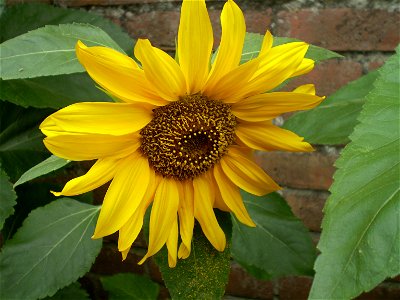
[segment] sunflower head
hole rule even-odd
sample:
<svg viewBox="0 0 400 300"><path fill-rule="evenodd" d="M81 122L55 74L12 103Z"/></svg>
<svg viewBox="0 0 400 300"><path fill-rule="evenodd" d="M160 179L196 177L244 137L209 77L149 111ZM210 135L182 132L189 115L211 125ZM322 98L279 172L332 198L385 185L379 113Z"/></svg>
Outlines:
<svg viewBox="0 0 400 300"><path fill-rule="evenodd" d="M190 1L183 0L177 42L178 62L143 38L138 40L134 52L141 65L131 58L115 50L99 46L88 47L79 41L76 46L77 57L94 81L109 94L119 99L119 103L79 103L71 105L49 116L39 127L45 135L44 144L55 155L72 160L97 160L85 175L69 181L58 195L75 195L87 192L111 181L102 206L93 238L99 238L119 231L118 247L125 259L142 226L145 212L152 203L148 251L142 261L159 251L163 245L167 246L170 267L176 266L177 258L189 257L195 220L199 223L205 236L217 250L224 251L226 244L225 236L214 214L215 208L231 212L244 224L255 226L247 212L240 195L240 188L258 196L281 189L252 159L252 150L312 151L312 147L292 132L276 127L271 120L285 112L313 108L324 98L316 96L314 85L304 85L291 92L269 92L287 79L309 72L315 63L304 57L308 47L307 43L297 42L272 47L273 37L268 31L265 35L259 54L251 60L240 64L246 29L242 10L231 0L226 1L221 14L222 33L221 42L214 60L210 64L213 44L212 28L204 0Z"/></svg>

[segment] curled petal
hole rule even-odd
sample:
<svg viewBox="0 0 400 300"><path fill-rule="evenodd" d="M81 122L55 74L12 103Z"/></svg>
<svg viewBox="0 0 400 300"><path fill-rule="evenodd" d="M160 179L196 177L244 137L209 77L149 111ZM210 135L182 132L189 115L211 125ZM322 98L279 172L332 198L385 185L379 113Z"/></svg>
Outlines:
<svg viewBox="0 0 400 300"><path fill-rule="evenodd" d="M274 191L281 189L263 170L241 152L238 147L232 146L227 154L220 161L222 169L228 178L236 185L246 191L255 195L261 196Z"/></svg>
<svg viewBox="0 0 400 300"><path fill-rule="evenodd" d="M90 169L86 174L73 179L68 181L61 192L51 192L56 196L70 196L82 194L93 190L101 186L109 181L114 177L118 160L113 158L106 158L104 159L99 159Z"/></svg>
<svg viewBox="0 0 400 300"><path fill-rule="evenodd" d="M134 103L140 102L149 103L155 105L163 105L168 102L160 98L146 78L143 71L139 67L133 59L115 50L109 48L96 46L97 47L88 47L79 40L76 45L76 54L79 60L93 80L112 95L120 99L125 102Z"/></svg>
<svg viewBox="0 0 400 300"><path fill-rule="evenodd" d="M153 87L162 98L170 101L177 100L181 96L186 94L186 83L182 72L179 66L173 58L163 51L157 48L152 46L149 40L139 39L136 44L135 49L135 56L139 59L142 64L145 75L148 81L151 82Z"/></svg>
<svg viewBox="0 0 400 300"><path fill-rule="evenodd" d="M236 130L236 134L242 142L251 148L264 151L279 150L298 152L308 152L314 150L310 143L304 142L304 138L301 137L288 130L283 129L271 124L270 122L255 122L257 123L239 124Z"/></svg>

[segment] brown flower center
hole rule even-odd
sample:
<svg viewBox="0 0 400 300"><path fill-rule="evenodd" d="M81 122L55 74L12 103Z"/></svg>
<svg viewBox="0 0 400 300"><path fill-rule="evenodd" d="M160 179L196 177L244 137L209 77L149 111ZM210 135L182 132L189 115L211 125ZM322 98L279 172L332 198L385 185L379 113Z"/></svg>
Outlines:
<svg viewBox="0 0 400 300"><path fill-rule="evenodd" d="M179 100L153 110L154 115L152 121L141 130L141 144L140 149L156 172L165 177L172 177L181 180L193 178L207 171L226 153L227 149L234 141L234 133L237 122L235 117L230 110L230 106L219 101L211 100L199 94L185 96Z"/></svg>

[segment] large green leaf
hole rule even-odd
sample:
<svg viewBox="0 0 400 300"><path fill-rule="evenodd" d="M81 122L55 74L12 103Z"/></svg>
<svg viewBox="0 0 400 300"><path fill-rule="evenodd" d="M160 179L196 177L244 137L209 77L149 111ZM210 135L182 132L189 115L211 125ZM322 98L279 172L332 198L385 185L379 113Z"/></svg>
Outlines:
<svg viewBox="0 0 400 300"><path fill-rule="evenodd" d="M14 188L19 185L34 179L52 172L61 168L65 166L70 163L70 160L66 160L53 155L48 158L30 169L23 174L21 176L18 180L14 185Z"/></svg>
<svg viewBox="0 0 400 300"><path fill-rule="evenodd" d="M244 45L241 60L241 64L254 58L257 56L261 48L262 43L264 36L260 34L254 33L246 33ZM312 45L310 45L309 49L306 55L307 58L310 58L318 62L319 61L325 60L333 58L338 58L342 57L342 56L332 51L319 47ZM273 46L275 46L291 42L300 41L292 38L274 37L274 42Z"/></svg>
<svg viewBox="0 0 400 300"><path fill-rule="evenodd" d="M175 268L168 267L168 256L165 247L153 257L160 269L164 281L173 299L221 299L224 294L230 269L230 225L229 214L218 214L218 220L227 237L227 247L224 252L218 252L210 243L204 235L199 224L195 225L192 243L192 248L190 256L185 259L179 259Z"/></svg>
<svg viewBox="0 0 400 300"><path fill-rule="evenodd" d="M0 256L0 294L2 299L35 299L53 295L59 289L75 281L89 270L101 248L101 240L91 240L99 207L81 203L71 199L64 198L56 201L44 207L33 210L13 238L6 243Z"/></svg>
<svg viewBox="0 0 400 300"><path fill-rule="evenodd" d="M304 137L309 142L316 144L326 144L331 145L348 143L349 136L357 122L357 118L362 108L366 96L371 90L378 75L376 70L354 81L343 87L323 101L319 106L311 110L297 113L285 122L284 127Z"/></svg>
<svg viewBox="0 0 400 300"><path fill-rule="evenodd" d="M104 289L108 292L108 299L111 300L123 299L142 300L156 300L159 292L159 286L146 277L135 274L127 273L123 273L112 276L100 278Z"/></svg>
<svg viewBox="0 0 400 300"><path fill-rule="evenodd" d="M127 33L124 32L121 27L98 15L82 10L68 9L37 3L27 3L23 4L20 4L8 6L7 7L0 19L0 26L3 30L0 31L0 43L35 29L48 25L54 25L72 23L77 22L90 24L100 28L113 38L127 53L131 53L133 48L134 43ZM16 18L24 21L22 22L15 22Z"/></svg>
<svg viewBox="0 0 400 300"><path fill-rule="evenodd" d="M14 211L13 207L16 203L16 199L17 197L15 192L13 189L12 185L9 181L9 179L6 173L1 169L0 170L0 200L1 198L0 205L0 230L2 229L5 221L7 217L9 217Z"/></svg>
<svg viewBox="0 0 400 300"><path fill-rule="evenodd" d="M253 220L258 225L254 228L241 224L236 218L233 218L232 257L256 277L262 279L269 279L291 275L313 275L313 269L312 269L316 254L310 235L300 220L293 215L290 208L286 203L283 198L276 194L270 194L266 196L259 197L243 192L242 194L244 203Z"/></svg>
<svg viewBox="0 0 400 300"><path fill-rule="evenodd" d="M93 80L89 77L87 73L72 74L23 79L7 80L0 80L0 99L8 101L24 107L32 106L30 107L44 108L48 107L57 109L78 102L103 102L111 100L105 93L95 86Z"/></svg>
<svg viewBox="0 0 400 300"><path fill-rule="evenodd" d="M89 296L86 291L81 288L79 283L76 282L60 290L54 295L51 297L47 297L43 299L45 300L85 300L89 299Z"/></svg>
<svg viewBox="0 0 400 300"><path fill-rule="evenodd" d="M400 273L400 195L399 190L400 166L399 146L400 126L400 104L399 100L400 82L400 52L390 58L379 72L379 76L375 82L374 87L367 99L359 118L359 123L350 137L351 142L343 151L336 165L338 169L334 176L334 183L331 189L331 193L324 210L323 230L318 248L322 251L315 264L316 274L310 297L312 299L349 299L373 288L387 277L391 277Z"/></svg>
<svg viewBox="0 0 400 300"><path fill-rule="evenodd" d="M42 142L44 137L38 128L38 124L48 115L53 111L51 110L42 110L30 108L26 109L9 103L0 101L0 162L3 168L10 177L12 182L15 182L26 170L39 163L49 155Z"/></svg>
<svg viewBox="0 0 400 300"><path fill-rule="evenodd" d="M0 45L1 78L5 80L27 78L83 72L84 70L78 61L75 52L76 41L80 40L89 46L103 46L113 48L123 53L123 51L104 31L97 27L86 24L75 24L49 25L29 32L4 42Z"/></svg>

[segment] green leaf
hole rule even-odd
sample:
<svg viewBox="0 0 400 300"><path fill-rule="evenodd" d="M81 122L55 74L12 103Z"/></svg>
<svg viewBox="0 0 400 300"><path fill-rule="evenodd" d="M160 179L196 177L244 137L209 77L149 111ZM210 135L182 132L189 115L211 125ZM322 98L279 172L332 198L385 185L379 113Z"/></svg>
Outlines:
<svg viewBox="0 0 400 300"><path fill-rule="evenodd" d="M121 52L123 51L104 31L97 27L86 24L78 24L74 24L48 25L6 41L0 45L0 50L1 76L3 80L26 78L75 73L84 71L84 68L79 63L75 53L75 46L78 40L80 40L89 46L102 46L109 47Z"/></svg>
<svg viewBox="0 0 400 300"><path fill-rule="evenodd" d="M252 59L256 57L260 51L264 36L260 34L254 33L246 33L244 45L241 60L241 64ZM315 60L317 62L329 59L336 58L341 58L341 55L332 51L319 47L312 45L310 45L309 49L305 57ZM273 46L277 46L286 43L300 41L292 38L278 37L274 37Z"/></svg>
<svg viewBox="0 0 400 300"><path fill-rule="evenodd" d="M258 197L242 191L243 201L250 215L257 226L254 228L241 224L236 218L232 218L233 222L232 251L232 255L236 261L242 265L247 271L256 277L262 279L270 279L290 275L313 275L312 269L316 254L310 235L300 220L293 215L290 208L286 203L283 198L276 194L270 194L266 196Z"/></svg>
<svg viewBox="0 0 400 300"><path fill-rule="evenodd" d="M84 300L89 299L89 296L87 292L81 288L80 284L76 282L75 282L70 285L60 290L54 295L51 297L47 297L43 299L47 300Z"/></svg>
<svg viewBox="0 0 400 300"><path fill-rule="evenodd" d="M84 10L67 9L44 4L34 3L24 3L26 4L9 5L6 9L0 20L0 28L4 28L0 32L0 42L10 39L27 32L47 25L53 25L73 23L75 22L82 23L87 23L100 28L106 32L110 36L128 53L132 53L134 42L127 33L123 31L121 27L102 17L96 14L88 12ZM16 19L25 20L22 22L15 22Z"/></svg>
<svg viewBox="0 0 400 300"><path fill-rule="evenodd" d="M349 136L357 122L357 118L362 108L366 96L371 90L378 75L377 71L374 71L354 81L343 87L323 101L319 106L311 110L297 113L287 120L284 125L284 128L295 132L306 139L309 143L334 145L339 144L346 144L349 140Z"/></svg>
<svg viewBox="0 0 400 300"><path fill-rule="evenodd" d="M316 275L310 295L310 299L349 299L373 288L386 278L400 274L400 195L399 191L400 165L399 149L400 121L399 93L400 89L399 71L400 59L398 47L397 54L391 57L379 71L379 75L358 119L360 124L356 126L350 138L351 142L343 151L336 165L338 169L334 176L334 183L331 189L331 194L324 209L323 230L318 248L322 251L315 264Z"/></svg>
<svg viewBox="0 0 400 300"><path fill-rule="evenodd" d="M30 169L23 174L22 175L14 185L14 188L19 185L44 175L50 173L63 167L70 163L70 160L66 160L53 155L48 158Z"/></svg>
<svg viewBox="0 0 400 300"><path fill-rule="evenodd" d="M97 215L100 208L70 199L63 198L31 212L21 227L11 240L6 243L0 256L0 295L2 299L35 299L53 295L59 289L75 281L89 270L101 248L102 240L91 240Z"/></svg>
<svg viewBox="0 0 400 300"><path fill-rule="evenodd" d="M21 106L25 107L29 106L39 108L53 108L58 109L77 102L103 102L110 101L109 97L97 87L87 73L52 76L25 79L7 80L5 81L0 79L0 98Z"/></svg>
<svg viewBox="0 0 400 300"><path fill-rule="evenodd" d="M104 289L108 292L108 300L127 299L148 300L157 299L159 291L159 286L146 277L135 274L127 273L123 273L112 276L100 278Z"/></svg>
<svg viewBox="0 0 400 300"><path fill-rule="evenodd" d="M3 227L4 223L7 218L8 217L13 214L14 210L14 208L13 208L16 203L16 199L17 197L15 192L13 189L12 185L9 181L9 179L6 173L1 169L0 170L0 200L1 198L0 205L0 231Z"/></svg>
<svg viewBox="0 0 400 300"><path fill-rule="evenodd" d="M170 293L172 299L221 299L224 294L230 269L230 249L229 245L230 235L229 231L230 223L228 214L221 214L219 221L227 236L227 247L224 252L219 252L212 246L204 235L199 224L195 225L192 243L192 248L190 256L185 259L179 259L175 268L169 268L167 251L164 247L154 258L161 271L163 279Z"/></svg>
<svg viewBox="0 0 400 300"><path fill-rule="evenodd" d="M26 170L42 161L49 155L42 142L44 137L38 128L38 124L48 115L53 111L51 110L41 110L31 108L27 109L5 102L0 101L0 162L3 168L10 177L12 182L15 182Z"/></svg>

